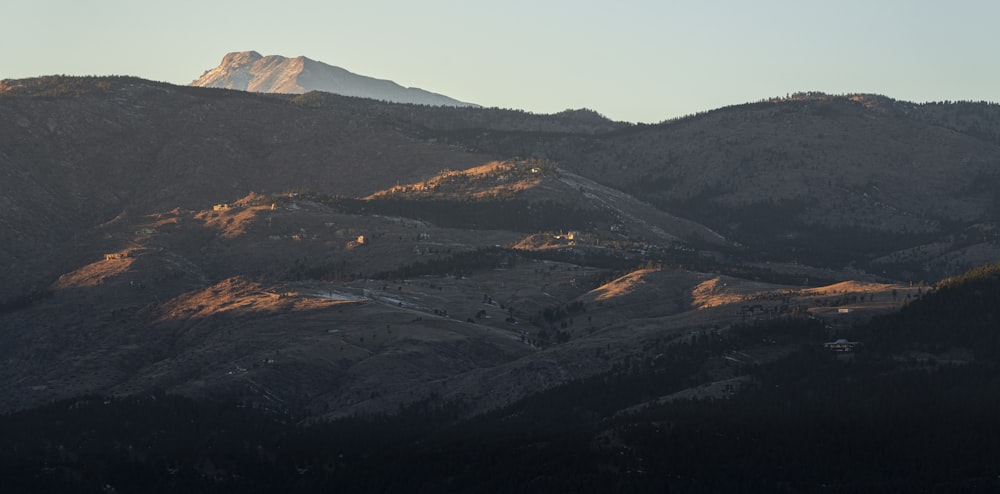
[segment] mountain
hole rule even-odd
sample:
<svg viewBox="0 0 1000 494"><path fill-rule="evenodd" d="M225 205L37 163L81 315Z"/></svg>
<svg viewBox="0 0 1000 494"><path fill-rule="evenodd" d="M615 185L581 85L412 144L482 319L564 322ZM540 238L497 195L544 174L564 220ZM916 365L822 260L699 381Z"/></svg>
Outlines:
<svg viewBox="0 0 1000 494"><path fill-rule="evenodd" d="M998 264L946 278L1000 259L1000 106L984 102L912 104L882 96L805 94L718 109L652 126L613 122L586 108L547 115L489 108L400 104L322 92L282 94L164 84L133 77L50 77L0 81L0 373L0 475L15 492L62 491L344 491L512 492L567 491L775 492L997 491L998 340ZM854 351L835 353L825 345L840 338Z"/></svg>
<svg viewBox="0 0 1000 494"><path fill-rule="evenodd" d="M1000 204L1000 105L982 102L915 104L875 95L833 95L806 93L784 98L723 108L655 125L640 125L617 129L600 135L530 134L514 131L484 133L441 132L434 137L465 148L495 154L543 157L677 215L701 223L773 261L791 260L830 267L856 266L874 273L885 271L903 279L937 279L996 259Z"/></svg>
<svg viewBox="0 0 1000 494"><path fill-rule="evenodd" d="M377 79L352 73L342 68L315 61L305 57L288 58L276 55L263 56L254 51L227 53L218 67L208 70L189 85L203 87L224 88L255 92L300 94L312 91L319 91L391 102L441 106L478 106L417 88L407 88L388 80Z"/></svg>
<svg viewBox="0 0 1000 494"><path fill-rule="evenodd" d="M512 110L398 104L318 92L297 95L169 85L127 77L46 77L0 82L0 232L0 276L0 403L10 411L86 394L137 395L160 391L204 400L238 403L296 421L393 412L418 403L459 408L463 417L481 415L570 383L653 362L677 343L729 332L744 322L774 318L825 318L831 328L850 328L855 321L894 311L925 288L918 285L997 258L996 166L1000 161L996 105L974 103L917 105L869 95L809 95L726 108L656 125L623 125L584 109L543 116ZM692 382L695 387L740 377L714 360ZM783 348L747 354L764 363L785 354Z"/></svg>

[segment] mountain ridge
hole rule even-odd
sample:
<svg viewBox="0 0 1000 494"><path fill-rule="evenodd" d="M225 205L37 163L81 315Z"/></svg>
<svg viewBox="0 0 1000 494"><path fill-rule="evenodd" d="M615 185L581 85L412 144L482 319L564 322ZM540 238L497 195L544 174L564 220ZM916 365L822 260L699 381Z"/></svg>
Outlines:
<svg viewBox="0 0 1000 494"><path fill-rule="evenodd" d="M636 350L697 332L724 330L743 317L840 317L834 305L861 298L868 313L889 310L920 289L905 282L948 275L980 256L995 258L998 246L990 183L1000 156L995 144L921 119L992 133L990 106L933 107L939 117L887 112L844 98L762 103L653 127L615 123L586 110L544 115L497 109L415 106L321 93L285 95L164 84L133 78L48 78L0 82L0 171L8 178L0 183L1 264L8 282L0 287L1 393L11 410L86 392L133 394L156 388L200 398L223 396L312 416L391 412L406 403L432 396L464 401L477 413L619 364ZM849 279L899 283L876 294L799 295L796 303L780 303L794 288ZM919 233L897 234L892 227L919 214L932 221ZM793 192L816 201L788 202L777 192ZM618 298L586 295L603 285ZM824 222L800 221L805 210ZM695 304L691 290L712 300Z"/></svg>
<svg viewBox="0 0 1000 494"><path fill-rule="evenodd" d="M399 104L313 91L300 95L169 85L130 77L54 77L0 82L0 425L0 477L20 491L154 490L327 491L776 491L959 490L996 484L996 432L998 368L997 263L932 286L924 284L1000 258L1000 105L916 105L880 97L805 95L717 110L656 126L613 122L587 109L541 116L513 110Z"/></svg>

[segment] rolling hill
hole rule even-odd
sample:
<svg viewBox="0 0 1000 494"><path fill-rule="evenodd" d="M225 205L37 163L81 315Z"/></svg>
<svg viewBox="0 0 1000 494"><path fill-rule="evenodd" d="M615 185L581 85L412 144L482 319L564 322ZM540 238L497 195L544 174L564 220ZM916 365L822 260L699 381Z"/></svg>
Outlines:
<svg viewBox="0 0 1000 494"><path fill-rule="evenodd" d="M398 104L317 92L293 95L175 86L132 78L45 78L0 82L0 223L4 236L0 251L5 282L0 289L0 400L9 411L84 394L139 395L156 391L245 404L296 421L390 412L418 403L459 406L464 417L481 415L570 383L656 358L678 343L723 334L749 320L827 318L833 331L899 308L931 281L998 258L996 179L1000 161L994 104L915 105L875 96L802 95L722 109L652 126L612 122L585 109L544 116L510 110ZM689 387L737 378L716 360ZM755 365L783 357L792 347L746 349Z"/></svg>

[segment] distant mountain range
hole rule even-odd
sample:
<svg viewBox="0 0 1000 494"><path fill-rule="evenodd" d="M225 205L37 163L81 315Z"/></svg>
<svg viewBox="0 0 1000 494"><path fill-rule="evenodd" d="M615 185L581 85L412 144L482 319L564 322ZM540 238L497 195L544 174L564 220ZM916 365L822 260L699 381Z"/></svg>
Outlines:
<svg viewBox="0 0 1000 494"><path fill-rule="evenodd" d="M374 78L356 74L339 67L312 60L303 56L288 58L277 55L263 56L255 51L227 53L218 67L207 71L189 85L193 86L234 89L254 92L300 94L312 91L321 91L348 96L368 98L390 102L418 104L437 106L479 106L418 88L404 87L392 81Z"/></svg>

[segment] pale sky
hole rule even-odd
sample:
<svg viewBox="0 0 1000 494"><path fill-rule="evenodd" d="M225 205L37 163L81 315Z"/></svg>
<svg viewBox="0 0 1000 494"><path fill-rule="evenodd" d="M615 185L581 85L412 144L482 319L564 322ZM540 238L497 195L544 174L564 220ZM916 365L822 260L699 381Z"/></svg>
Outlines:
<svg viewBox="0 0 1000 494"><path fill-rule="evenodd" d="M0 13L0 79L55 74L88 75L128 75L185 85L216 65L227 52L255 50L264 55L304 56L358 73L424 89L482 105L547 113L587 107L618 121L657 122L697 112L802 91L877 93L908 101L973 100L1000 101L1000 1L994 0L795 0L662 0L658 1L534 0L305 1L211 0L25 0L5 3Z"/></svg>

